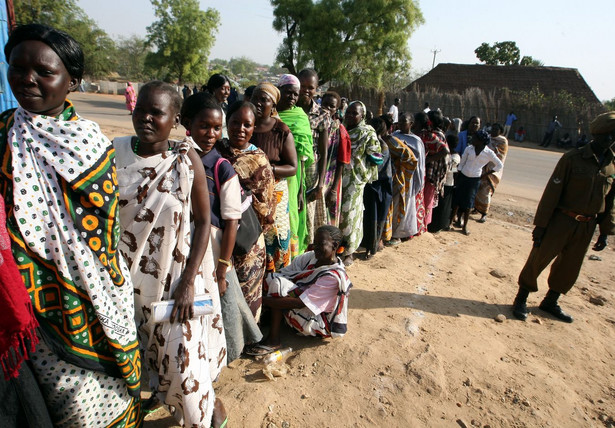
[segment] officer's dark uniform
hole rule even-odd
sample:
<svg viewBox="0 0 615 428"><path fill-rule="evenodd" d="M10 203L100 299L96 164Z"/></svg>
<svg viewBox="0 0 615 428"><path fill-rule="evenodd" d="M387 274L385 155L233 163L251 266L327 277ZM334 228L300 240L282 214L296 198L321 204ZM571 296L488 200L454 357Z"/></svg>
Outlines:
<svg viewBox="0 0 615 428"><path fill-rule="evenodd" d="M610 150L599 160L589 144L580 149L572 150L563 155L556 167L545 189L537 209L534 221L535 226L546 228L540 247L533 248L518 280L520 287L530 291L538 291L537 278L555 257L548 280L549 289L561 293L567 293L577 280L584 258L598 223L601 235L615 235L615 210L613 206L615 170L614 153Z"/></svg>

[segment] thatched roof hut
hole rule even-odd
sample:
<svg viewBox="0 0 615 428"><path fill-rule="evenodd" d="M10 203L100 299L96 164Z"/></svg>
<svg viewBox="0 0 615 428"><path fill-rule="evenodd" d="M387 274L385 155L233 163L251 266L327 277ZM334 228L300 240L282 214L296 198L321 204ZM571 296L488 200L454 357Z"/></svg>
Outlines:
<svg viewBox="0 0 615 428"><path fill-rule="evenodd" d="M501 66L441 63L425 75L409 84L404 90L409 91L424 91L432 88L444 93L461 93L470 88L479 88L485 91L500 91L506 88L511 91L530 91L538 87L543 94L550 95L565 91L576 97L582 98L589 104L600 104L600 100L596 96L577 69L557 67Z"/></svg>

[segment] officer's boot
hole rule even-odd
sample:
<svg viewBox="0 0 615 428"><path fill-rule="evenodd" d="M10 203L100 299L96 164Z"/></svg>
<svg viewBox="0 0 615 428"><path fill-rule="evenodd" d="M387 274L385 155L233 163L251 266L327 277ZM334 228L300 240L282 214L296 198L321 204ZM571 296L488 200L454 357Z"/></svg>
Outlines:
<svg viewBox="0 0 615 428"><path fill-rule="evenodd" d="M569 323L573 323L573 317L565 313L557 303L559 297L561 293L549 290L546 295L542 302L540 303L539 308L544 311L549 313L558 319L565 322Z"/></svg>
<svg viewBox="0 0 615 428"><path fill-rule="evenodd" d="M528 315L528 311L526 303L527 303L527 298L529 295L529 290L528 290L520 286L514 301L513 306L513 314L517 319L522 320L526 320Z"/></svg>

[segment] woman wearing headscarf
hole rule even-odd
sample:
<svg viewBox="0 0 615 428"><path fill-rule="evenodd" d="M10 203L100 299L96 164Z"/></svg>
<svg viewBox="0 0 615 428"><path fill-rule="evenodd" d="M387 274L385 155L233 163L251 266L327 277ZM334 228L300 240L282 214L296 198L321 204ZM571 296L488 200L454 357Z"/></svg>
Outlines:
<svg viewBox="0 0 615 428"><path fill-rule="evenodd" d="M250 99L256 108L256 119L254 132L250 142L265 152L272 167L275 178L274 192L276 204L274 223L265 233L265 240L267 252L267 271L272 272L277 271L290 263L290 244L291 236L289 212L289 202L288 177L294 177L297 171L297 156L293 136L288 126L281 121L276 111L276 107L280 100L280 90L269 82L263 82L255 87Z"/></svg>
<svg viewBox="0 0 615 428"><path fill-rule="evenodd" d="M20 26L13 31L4 49L9 65L7 78L20 106L0 114L0 188L6 204L7 222L13 252L30 297L39 325L40 342L31 357L32 366L55 426L139 426L142 420L140 397L141 362L134 319L133 288L128 269L118 250L120 236L118 207L119 197L113 145L101 132L98 125L79 116L66 94L76 90L84 72L84 57L80 46L68 34L40 24Z"/></svg>
<svg viewBox="0 0 615 428"><path fill-rule="evenodd" d="M484 224L488 213L492 196L502 177L503 169L496 171L492 170L494 165L490 164L484 167L484 172L481 178L479 188L477 192L474 204L475 209L481 214L481 218L477 221ZM488 147L493 151L504 165L508 149L508 140L503 134L503 127L498 123L493 123L491 133L491 140Z"/></svg>
<svg viewBox="0 0 615 428"><path fill-rule="evenodd" d="M351 163L344 166L342 181L342 201L340 227L347 245L343 253L344 264L348 266L353 263L353 253L358 248L363 237L363 195L365 186L368 182L372 182L378 178L378 165L383 162L379 140L374 129L365 123L365 105L360 101L353 101L346 111L344 123L348 131L351 142Z"/></svg>
<svg viewBox="0 0 615 428"><path fill-rule="evenodd" d="M301 107L295 106L299 96L300 82L296 76L289 74L281 75L278 85L280 92L280 100L277 106L277 110L281 120L288 126L293 135L298 160L296 174L287 178L289 193L289 212L291 232L291 259L304 252L307 248L307 214L305 208L305 168L314 163L314 158L312 132L308 116Z"/></svg>

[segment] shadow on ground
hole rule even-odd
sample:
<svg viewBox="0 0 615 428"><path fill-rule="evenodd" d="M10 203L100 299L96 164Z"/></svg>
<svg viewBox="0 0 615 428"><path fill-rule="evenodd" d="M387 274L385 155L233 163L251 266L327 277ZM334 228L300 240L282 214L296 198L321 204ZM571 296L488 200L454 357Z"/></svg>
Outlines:
<svg viewBox="0 0 615 428"><path fill-rule="evenodd" d="M501 313L508 313L510 309L509 305L482 302L478 300L474 300L451 297L447 297L404 292L384 291L373 291L358 289L353 289L350 294L350 309L409 308L440 315L457 317L463 315L485 318L492 318Z"/></svg>

